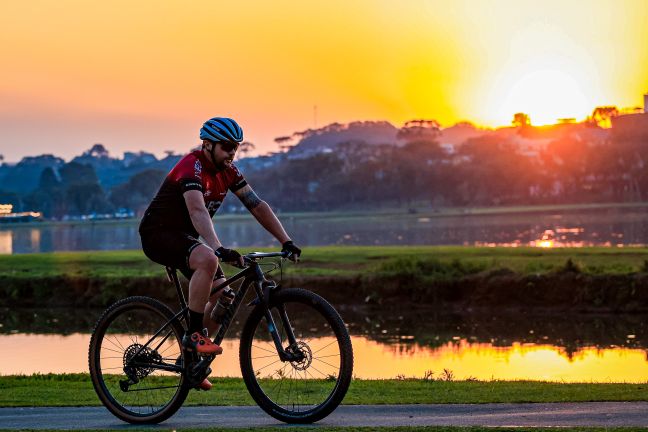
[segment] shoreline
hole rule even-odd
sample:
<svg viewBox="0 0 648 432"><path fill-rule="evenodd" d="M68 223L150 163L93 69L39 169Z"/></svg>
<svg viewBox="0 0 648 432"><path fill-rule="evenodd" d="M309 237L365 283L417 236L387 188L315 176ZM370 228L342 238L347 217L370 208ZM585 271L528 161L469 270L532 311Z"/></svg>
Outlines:
<svg viewBox="0 0 648 432"><path fill-rule="evenodd" d="M292 218L309 219L326 218L331 219L362 218L368 215L375 217L426 217L431 218L471 216L509 215L532 213L563 212L573 212L584 211L648 209L648 202L636 202L626 203L613 202L609 203L559 204L477 207L441 207L434 209L429 207L395 208L359 210L342 210L326 212L276 212L280 219L288 219ZM92 225L127 225L139 223L139 218L127 218L123 219L107 219L85 220L54 221L46 220L38 222L14 222L0 223L0 230L12 227L36 227L59 226ZM239 214L228 213L215 216L216 221L238 221L248 219L252 221L251 216L245 213Z"/></svg>

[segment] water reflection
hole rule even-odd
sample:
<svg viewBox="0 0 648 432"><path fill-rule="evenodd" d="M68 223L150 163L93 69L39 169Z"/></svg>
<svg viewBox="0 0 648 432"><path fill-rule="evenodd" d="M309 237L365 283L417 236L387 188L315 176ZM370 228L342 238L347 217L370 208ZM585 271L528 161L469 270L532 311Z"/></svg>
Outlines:
<svg viewBox="0 0 648 432"><path fill-rule="evenodd" d="M552 246L586 246L590 245L625 246L648 243L647 209L601 209L582 212L481 215L461 215L426 217L415 215L314 216L286 217L281 218L288 229L304 246L333 245L475 245L492 246L497 245L518 246L539 245L546 233L553 232ZM21 253L75 250L95 250L140 249L140 244L136 222L104 223L83 223L34 226L0 225L0 253ZM269 246L274 244L273 238L249 217L219 219L215 222L219 235L225 243L235 246Z"/></svg>
<svg viewBox="0 0 648 432"><path fill-rule="evenodd" d="M432 378L443 378L451 375L453 379L543 380L573 382L648 382L648 364L645 350L622 348L582 348L577 354L570 357L565 356L563 350L557 346L514 343L506 348L483 343L471 343L464 339L446 343L438 347L409 346L404 351L397 345L387 345L358 335L352 338L355 360L354 377L368 379L383 379L403 377L421 378L432 373ZM33 350L24 343L26 334L0 334L0 371L2 375L42 373L68 373L87 372L87 352L90 336L78 333L66 336L50 335L29 335L30 346L38 345L40 351L48 353L46 361L42 356L33 356ZM238 353L238 339L228 338L223 341L224 352L212 366L214 376L240 377Z"/></svg>
<svg viewBox="0 0 648 432"><path fill-rule="evenodd" d="M13 249L12 232L10 231L0 231L0 254L13 254Z"/></svg>
<svg viewBox="0 0 648 432"><path fill-rule="evenodd" d="M437 377L446 369L451 370L456 378L560 380L571 381L648 381L648 333L643 315L565 315L505 313L451 313L409 304L387 310L363 305L337 305L352 334L356 362L355 375L362 378L422 377L431 370ZM87 350L90 331L101 310L38 309L0 310L0 374L47 372L84 372L87 368ZM238 338L244 318L241 314L224 342L225 353L214 367L216 376L240 376L238 361ZM31 353L30 349L35 343L48 353L47 362ZM295 317L295 325L308 329L308 317ZM29 333L29 345L22 343Z"/></svg>

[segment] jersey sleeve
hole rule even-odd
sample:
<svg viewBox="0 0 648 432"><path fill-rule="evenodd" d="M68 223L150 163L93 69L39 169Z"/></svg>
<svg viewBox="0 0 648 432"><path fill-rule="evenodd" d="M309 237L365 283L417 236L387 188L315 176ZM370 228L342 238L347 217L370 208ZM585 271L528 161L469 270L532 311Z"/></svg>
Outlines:
<svg viewBox="0 0 648 432"><path fill-rule="evenodd" d="M228 189L233 192L237 191L247 185L247 182L242 174L236 166L232 166L228 171L229 184Z"/></svg>
<svg viewBox="0 0 648 432"><path fill-rule="evenodd" d="M180 188L181 193L184 193L190 190L194 190L203 191L202 180L202 165L199 159L190 155L185 158L177 165L174 179Z"/></svg>

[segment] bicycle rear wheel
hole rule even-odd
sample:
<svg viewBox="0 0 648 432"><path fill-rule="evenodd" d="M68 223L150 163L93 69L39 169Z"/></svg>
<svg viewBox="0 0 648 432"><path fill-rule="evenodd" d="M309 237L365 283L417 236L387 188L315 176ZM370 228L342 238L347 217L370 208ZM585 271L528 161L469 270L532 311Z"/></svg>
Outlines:
<svg viewBox="0 0 648 432"><path fill-rule="evenodd" d="M336 408L345 396L351 380L353 367L353 352L348 332L340 316L326 300L312 292L301 289L282 289L271 293L269 307L284 349L299 354L299 361L281 361L270 334L262 305L257 306L250 315L242 332L240 350L240 360L242 375L252 397L261 408L276 419L289 423L311 423L324 418ZM288 340L287 328L292 328L297 340L291 344Z"/></svg>
<svg viewBox="0 0 648 432"><path fill-rule="evenodd" d="M164 370L161 368L184 364L184 355L181 344L184 329L178 320L172 320L174 313L159 301L146 297L129 297L115 303L105 311L95 326L91 339L89 351L89 367L93 385L102 403L118 418L131 423L158 423L173 415L183 403L189 390L184 375L180 372Z"/></svg>

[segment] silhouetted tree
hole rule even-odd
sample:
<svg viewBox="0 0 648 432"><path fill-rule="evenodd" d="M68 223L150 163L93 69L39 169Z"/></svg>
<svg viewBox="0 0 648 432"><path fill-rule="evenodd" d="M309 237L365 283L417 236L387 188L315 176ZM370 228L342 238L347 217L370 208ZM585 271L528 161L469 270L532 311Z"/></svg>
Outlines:
<svg viewBox="0 0 648 432"><path fill-rule="evenodd" d="M130 178L127 182L112 189L110 195L110 202L117 208L126 208L134 211L139 214L146 208L159 188L166 174L163 170L150 169L141 172Z"/></svg>
<svg viewBox="0 0 648 432"><path fill-rule="evenodd" d="M105 158L109 157L109 153L108 151L103 144L98 143L93 145L90 149L82 154L82 156L88 156L98 158Z"/></svg>
<svg viewBox="0 0 648 432"><path fill-rule="evenodd" d="M75 183L66 188L65 193L65 197L69 205L69 213L77 215L84 215L94 213L105 213L111 211L110 203L106 199L104 191L98 183Z"/></svg>
<svg viewBox="0 0 648 432"><path fill-rule="evenodd" d="M237 158L242 158L247 157L248 153L250 152L256 148L256 146L252 143L248 141L244 141L239 145L237 153Z"/></svg>
<svg viewBox="0 0 648 432"><path fill-rule="evenodd" d="M109 211L111 208L110 204L106 198L104 190L100 186L95 170L91 165L70 162L60 168L61 182L65 192L65 198L68 204L68 211L72 214L81 215L95 212L102 213Z"/></svg>
<svg viewBox="0 0 648 432"><path fill-rule="evenodd" d="M595 108L591 116L591 121L600 127L609 128L611 127L611 122L613 118L619 115L619 109L615 106L601 106Z"/></svg>
<svg viewBox="0 0 648 432"><path fill-rule="evenodd" d="M406 122L402 128L397 132L397 139L403 140L408 142L413 141L434 141L438 136L440 132L440 124L435 120L427 120L421 119L419 120L414 120Z"/></svg>
<svg viewBox="0 0 648 432"><path fill-rule="evenodd" d="M513 126L518 127L526 127L531 125L531 123L529 115L521 112L514 114L512 122Z"/></svg>
<svg viewBox="0 0 648 432"><path fill-rule="evenodd" d="M469 140L462 146L459 152L467 161L458 167L462 180L458 187L466 204L494 205L528 202L530 187L534 186L538 171L531 159L519 153L513 142L495 137L482 137Z"/></svg>
<svg viewBox="0 0 648 432"><path fill-rule="evenodd" d="M26 198L26 204L30 209L42 212L44 217L60 219L67 213L67 207L66 196L63 188L54 171L50 166L43 170L39 179L38 187L30 194Z"/></svg>
<svg viewBox="0 0 648 432"><path fill-rule="evenodd" d="M69 162L61 167L59 172L61 176L62 184L65 188L75 184L94 184L99 182L95 170L91 165L78 163L79 162Z"/></svg>

